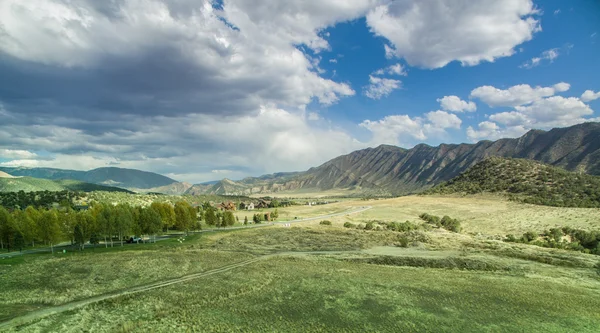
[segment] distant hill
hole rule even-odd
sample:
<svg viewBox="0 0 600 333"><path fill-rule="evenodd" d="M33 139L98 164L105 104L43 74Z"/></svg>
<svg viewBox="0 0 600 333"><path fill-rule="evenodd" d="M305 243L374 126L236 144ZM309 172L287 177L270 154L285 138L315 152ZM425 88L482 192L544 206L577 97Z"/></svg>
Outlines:
<svg viewBox="0 0 600 333"><path fill-rule="evenodd" d="M193 185L185 182L176 182L168 185L146 189L138 189L132 188L130 189L136 192L151 193L157 193L175 195L186 193Z"/></svg>
<svg viewBox="0 0 600 333"><path fill-rule="evenodd" d="M483 141L473 144L444 144L434 147L425 144L421 144L409 149L386 145L356 151L333 159L317 167L312 168L304 172L277 174L245 179L222 187L194 186L189 190L199 194L220 191L220 194L234 194L226 192L231 189L237 194L263 194L284 191L296 191L306 189L324 190L337 189L350 189L354 192L387 195L398 195L421 192L438 184L453 178L484 159L494 156L531 159L569 170L600 176L600 123L590 122L566 128L557 128L549 131L533 130L516 139L502 139L495 141Z"/></svg>
<svg viewBox="0 0 600 333"><path fill-rule="evenodd" d="M477 164L458 176L427 191L426 194L450 194L459 193L472 194L488 192L509 194L512 198L528 203L556 206L577 207L600 207L600 177L567 171L563 169L531 160L492 157Z"/></svg>
<svg viewBox="0 0 600 333"><path fill-rule="evenodd" d="M0 192L14 192L23 191L27 192L44 191L61 191L66 190L87 192L96 191L123 192L131 192L124 189L113 187L94 184L73 180L53 180L28 177L20 177L18 178L0 178Z"/></svg>
<svg viewBox="0 0 600 333"><path fill-rule="evenodd" d="M19 176L39 178L55 180L67 179L78 180L84 182L124 188L147 189L169 185L177 182L177 181L165 176L155 173L137 170L112 167L107 167L86 171L68 170L49 168L0 167L0 171L8 173L14 176Z"/></svg>
<svg viewBox="0 0 600 333"><path fill-rule="evenodd" d="M0 178L15 178L15 177L5 172L0 171Z"/></svg>

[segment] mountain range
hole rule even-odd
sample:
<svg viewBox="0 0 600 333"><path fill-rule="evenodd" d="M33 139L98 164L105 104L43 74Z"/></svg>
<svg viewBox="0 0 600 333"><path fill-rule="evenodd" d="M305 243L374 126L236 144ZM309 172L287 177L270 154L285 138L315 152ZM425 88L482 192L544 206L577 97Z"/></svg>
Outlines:
<svg viewBox="0 0 600 333"><path fill-rule="evenodd" d="M23 191L27 192L48 191L54 192L66 190L87 192L96 191L123 192L129 192L128 190L120 188L96 184L88 183L76 180L64 179L66 180L56 180L28 177L16 177L0 170L0 192L14 192Z"/></svg>
<svg viewBox="0 0 600 333"><path fill-rule="evenodd" d="M82 171L47 168L6 167L0 167L0 171L7 173L13 176L38 178L56 180L63 180L67 179L102 185L118 187L129 189L147 189L170 185L177 182L177 181L165 176L156 173L137 170L112 167L107 167L99 168L88 171Z"/></svg>
<svg viewBox="0 0 600 333"><path fill-rule="evenodd" d="M356 151L333 159L317 167L312 168L304 172L279 174L253 178L246 178L237 182L225 180L210 187L191 187L200 193L239 194L266 193L312 189L319 191L338 189L348 189L363 193L398 195L421 192L435 185L453 178L484 159L492 156L531 159L572 171L582 172L594 175L600 175L600 123L585 123L566 128L557 128L549 131L531 130L520 138L491 141L486 140L471 144L442 144L436 147L420 144L411 149L406 149L394 146L386 145Z"/></svg>
<svg viewBox="0 0 600 333"><path fill-rule="evenodd" d="M549 131L531 130L519 138L493 141L484 140L473 144L442 144L436 147L420 144L410 149L387 145L359 150L333 159L317 167L301 172L278 173L256 177L250 177L236 181L225 179L220 181L193 185L179 182L159 174L137 170L116 168L101 168L88 171L78 171L43 168L0 168L0 170L15 176L27 176L52 179L73 179L93 183L120 187L145 192L157 192L171 194L210 194L233 195L265 194L279 192L346 190L350 193L384 195L400 195L421 192L455 177L481 161L493 156L534 160L571 171L581 172L593 175L600 175L600 123L589 122L565 128L556 128Z"/></svg>

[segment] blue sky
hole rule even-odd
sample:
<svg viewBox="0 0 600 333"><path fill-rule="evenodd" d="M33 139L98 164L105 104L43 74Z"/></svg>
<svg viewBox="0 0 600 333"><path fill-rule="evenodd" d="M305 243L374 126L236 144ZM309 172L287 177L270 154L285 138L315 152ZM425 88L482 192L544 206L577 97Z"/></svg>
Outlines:
<svg viewBox="0 0 600 333"><path fill-rule="evenodd" d="M600 108L600 64L596 59L600 53L600 5L597 1L465 0L416 1L412 0L328 0L272 2L253 0L194 1L190 0L125 0L117 2L42 0L0 2L0 102L0 166L52 167L85 170L105 166L117 166L158 172L182 181L199 182L228 177L234 179L274 172L304 170L351 151L381 144L393 144L408 148L422 142L433 145L520 136L530 129L552 129L600 119L596 109Z"/></svg>

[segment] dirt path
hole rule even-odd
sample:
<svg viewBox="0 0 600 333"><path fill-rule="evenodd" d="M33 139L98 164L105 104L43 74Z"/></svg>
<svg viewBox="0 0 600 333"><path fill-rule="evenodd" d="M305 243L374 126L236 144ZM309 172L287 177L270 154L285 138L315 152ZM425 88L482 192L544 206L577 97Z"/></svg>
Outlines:
<svg viewBox="0 0 600 333"><path fill-rule="evenodd" d="M228 265L215 269L203 272L186 275L181 277L139 286L132 287L128 289L109 293L88 298L83 300L75 301L60 305L41 309L31 312L25 315L14 318L4 322L0 323L0 331L22 325L55 314L83 307L93 303L101 302L105 300L165 287L224 272L251 264L271 257L280 256L335 254L361 252L359 251L310 251L306 252L284 252L264 255L237 263Z"/></svg>
<svg viewBox="0 0 600 333"><path fill-rule="evenodd" d="M79 308L94 303L131 294L149 291L155 289L164 287L224 272L237 268L248 265L275 255L271 254L228 265L215 269L203 272L192 274L177 278L134 287L128 289L96 296L86 299L46 308L34 311L22 316L0 323L0 331L27 323L51 315Z"/></svg>

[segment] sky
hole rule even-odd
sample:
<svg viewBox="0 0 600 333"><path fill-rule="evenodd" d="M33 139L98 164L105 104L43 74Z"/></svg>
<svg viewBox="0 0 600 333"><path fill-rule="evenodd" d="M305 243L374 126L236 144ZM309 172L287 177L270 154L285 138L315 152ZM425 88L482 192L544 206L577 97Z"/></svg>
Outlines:
<svg viewBox="0 0 600 333"><path fill-rule="evenodd" d="M276 172L305 170L355 150L387 144L410 148L418 144L463 143L519 137L531 129L552 129L600 119L600 34L600 2L593 0L479 0L294 0L278 1L232 0L213 1L205 0L0 0L0 166L49 167L82 170L112 166L157 172L181 181L196 183L225 178L236 179Z"/></svg>

